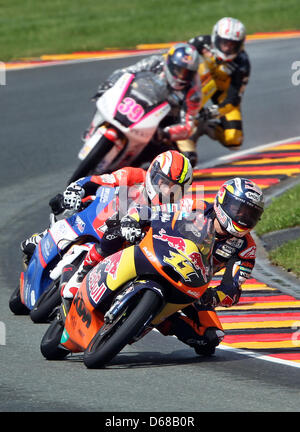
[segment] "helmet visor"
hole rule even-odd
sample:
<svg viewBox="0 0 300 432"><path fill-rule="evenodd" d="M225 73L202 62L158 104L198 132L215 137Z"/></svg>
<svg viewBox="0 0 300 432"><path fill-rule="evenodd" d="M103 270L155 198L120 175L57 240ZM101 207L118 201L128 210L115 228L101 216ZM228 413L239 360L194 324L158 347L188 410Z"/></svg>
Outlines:
<svg viewBox="0 0 300 432"><path fill-rule="evenodd" d="M244 229L252 229L256 225L260 218L263 212L263 209L253 203L252 203L241 198L237 197L226 191L224 199L221 205L222 208L225 212L233 221L239 228Z"/></svg>
<svg viewBox="0 0 300 432"><path fill-rule="evenodd" d="M197 71L193 71L186 68L186 67L175 64L171 62L168 62L168 66L169 70L173 77L174 78L180 82L186 84L192 81Z"/></svg>
<svg viewBox="0 0 300 432"><path fill-rule="evenodd" d="M216 48L219 50L223 53L228 56L237 54L239 51L243 42L244 41L236 41L228 39L223 38L219 36L216 36L215 43Z"/></svg>
<svg viewBox="0 0 300 432"><path fill-rule="evenodd" d="M154 189L157 194L158 194L160 203L173 203L177 201L181 198L183 194L183 190L182 186L174 182L170 179L159 172L155 172L151 178L151 182Z"/></svg>

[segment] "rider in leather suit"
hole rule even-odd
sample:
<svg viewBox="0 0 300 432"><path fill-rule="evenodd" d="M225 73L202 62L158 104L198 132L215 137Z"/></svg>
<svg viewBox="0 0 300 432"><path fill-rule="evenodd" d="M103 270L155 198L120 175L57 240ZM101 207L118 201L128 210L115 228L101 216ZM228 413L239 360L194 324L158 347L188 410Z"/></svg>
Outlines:
<svg viewBox="0 0 300 432"><path fill-rule="evenodd" d="M211 138L218 141L226 147L233 150L239 149L243 141L243 131L241 107L242 97L249 79L251 66L249 58L247 53L244 49L244 43L246 35L246 31L244 25L238 20L233 18L225 17L218 21L213 28L212 35L203 35L197 36L189 40L189 43L194 46L202 57L204 64L211 74L215 81L217 88L211 99L213 104L208 111L209 117L220 120L202 123L200 121L198 129L194 136L179 147L179 151L195 151L197 139L203 134L207 134Z"/></svg>
<svg viewBox="0 0 300 432"><path fill-rule="evenodd" d="M119 69L113 72L104 83L99 86L98 91L94 98L101 96L106 90L113 86L124 72L134 73L145 71L149 71L153 72L166 82L168 93L168 101L171 106L171 112L165 117L160 126L163 131L161 138L169 139L172 142L176 142L178 147L180 147L180 142L189 138L196 132L196 117L201 107L201 83L200 78L197 72L200 58L196 49L189 44L181 43L171 47L166 55L153 55L143 59L135 64L125 68ZM164 148L160 139L158 139L157 148L155 148L155 142L151 145L150 153L150 160L161 152L171 148L169 143ZM193 167L196 163L197 157L196 153L191 154L183 152L190 160Z"/></svg>

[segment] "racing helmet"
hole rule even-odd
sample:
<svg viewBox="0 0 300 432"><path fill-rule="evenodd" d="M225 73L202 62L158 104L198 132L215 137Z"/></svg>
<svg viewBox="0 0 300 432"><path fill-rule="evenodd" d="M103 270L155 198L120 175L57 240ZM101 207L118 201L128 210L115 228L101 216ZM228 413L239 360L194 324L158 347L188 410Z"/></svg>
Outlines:
<svg viewBox="0 0 300 432"><path fill-rule="evenodd" d="M179 152L174 150L170 150L159 155L153 160L147 171L145 185L146 192L153 205L158 205L177 202L183 196L185 188L189 186L192 182L193 172L189 159Z"/></svg>
<svg viewBox="0 0 300 432"><path fill-rule="evenodd" d="M246 34L245 26L238 20L234 18L228 17L224 17L217 22L213 28L211 39L212 41L213 49L215 53L217 58L224 61L230 61L234 59L242 49L245 40Z"/></svg>
<svg viewBox="0 0 300 432"><path fill-rule="evenodd" d="M182 43L174 45L170 48L166 56L165 61L164 68L168 84L175 90L181 90L188 86L197 74L200 58L198 52L193 46L186 43Z"/></svg>
<svg viewBox="0 0 300 432"><path fill-rule="evenodd" d="M264 210L264 199L262 191L253 181L243 178L234 178L224 183L219 190L214 201L214 208L217 220L218 220L222 228L235 237L243 237L252 229L253 229L259 220Z"/></svg>

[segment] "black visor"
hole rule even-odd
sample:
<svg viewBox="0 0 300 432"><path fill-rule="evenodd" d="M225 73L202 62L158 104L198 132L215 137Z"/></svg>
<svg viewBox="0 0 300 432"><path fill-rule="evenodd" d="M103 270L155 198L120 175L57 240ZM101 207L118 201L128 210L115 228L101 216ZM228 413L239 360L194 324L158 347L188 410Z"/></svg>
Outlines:
<svg viewBox="0 0 300 432"><path fill-rule="evenodd" d="M226 190L223 202L221 205L222 208L229 217L236 223L242 227L246 228L251 229L255 226L263 213L263 209L255 204L238 197L236 197Z"/></svg>
<svg viewBox="0 0 300 432"><path fill-rule="evenodd" d="M196 71L192 71L182 66L177 65L171 62L169 62L168 66L169 70L173 77L180 80L180 81L188 83L189 82L193 79L196 73Z"/></svg>

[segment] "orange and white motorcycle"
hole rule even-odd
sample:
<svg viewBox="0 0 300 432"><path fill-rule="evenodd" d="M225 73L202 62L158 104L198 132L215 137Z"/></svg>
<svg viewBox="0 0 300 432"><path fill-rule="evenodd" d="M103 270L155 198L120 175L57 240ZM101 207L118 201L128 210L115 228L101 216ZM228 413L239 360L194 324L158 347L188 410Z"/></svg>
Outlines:
<svg viewBox="0 0 300 432"><path fill-rule="evenodd" d="M139 244L130 246L106 258L89 272L83 281L68 311L63 303L56 317L46 332L41 342L41 352L48 361L62 359L70 353L83 352L83 361L87 368L100 368L108 364L125 346L138 340L171 315L200 299L207 288L212 277L212 251L215 235L212 220L204 217L202 213L191 217L191 214L175 211L167 214L158 211L148 231ZM217 326L221 325L218 320Z"/></svg>

